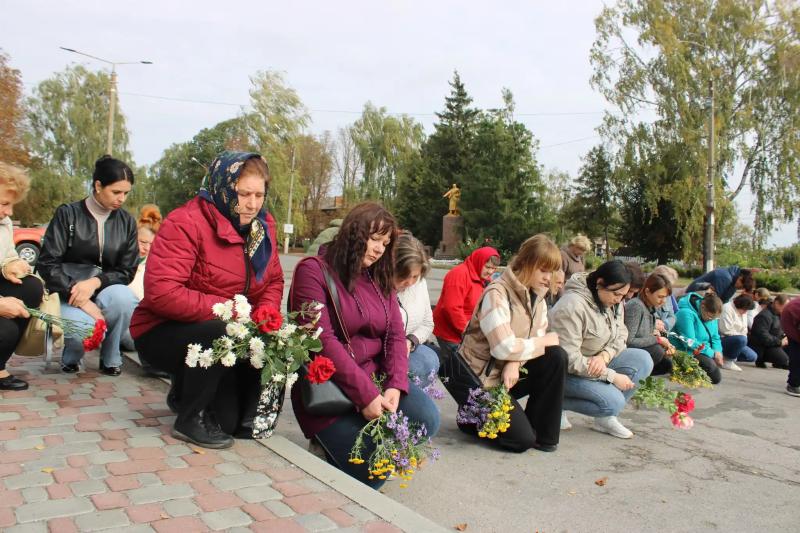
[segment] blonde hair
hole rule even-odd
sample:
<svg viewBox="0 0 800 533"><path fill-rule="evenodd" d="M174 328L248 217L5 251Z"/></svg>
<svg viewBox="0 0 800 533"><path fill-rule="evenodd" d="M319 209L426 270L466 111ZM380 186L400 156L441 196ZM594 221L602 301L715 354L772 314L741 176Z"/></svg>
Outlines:
<svg viewBox="0 0 800 533"><path fill-rule="evenodd" d="M535 270L539 270L547 272L552 272L561 269L561 258L560 251L556 245L544 234L537 234L527 239L521 244L518 252L512 260L510 267L517 278L522 284L528 286Z"/></svg>
<svg viewBox="0 0 800 533"><path fill-rule="evenodd" d="M138 230L139 229L145 228L150 230L153 234L157 234L162 221L162 216L158 207L153 204L146 204L141 208L137 223Z"/></svg>
<svg viewBox="0 0 800 533"><path fill-rule="evenodd" d="M420 277L424 278L430 269L427 255L421 242L417 239L408 231L402 231L396 241L394 276L398 279L406 279L411 275L412 269L416 267L420 268Z"/></svg>
<svg viewBox="0 0 800 533"><path fill-rule="evenodd" d="M30 179L25 169L17 166L5 163L0 161L0 187L15 194L15 203L21 202L26 196L30 188Z"/></svg>
<svg viewBox="0 0 800 533"><path fill-rule="evenodd" d="M584 253L589 252L592 247L591 241L585 235L579 234L570 240L569 244L584 251Z"/></svg>
<svg viewBox="0 0 800 533"><path fill-rule="evenodd" d="M653 269L652 274L656 274L660 275L664 277L673 285L678 279L678 272L673 268L666 265L658 265Z"/></svg>

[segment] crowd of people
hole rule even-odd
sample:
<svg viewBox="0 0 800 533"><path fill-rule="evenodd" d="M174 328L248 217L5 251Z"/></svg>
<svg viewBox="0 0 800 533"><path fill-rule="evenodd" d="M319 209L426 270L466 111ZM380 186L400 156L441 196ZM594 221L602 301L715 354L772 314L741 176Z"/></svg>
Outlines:
<svg viewBox="0 0 800 533"><path fill-rule="evenodd" d="M292 409L309 444L335 466L376 489L385 481L369 478L367 465L347 461L355 438L368 421L399 409L434 437L440 426L440 412L419 384L423 380L450 372L461 363L479 388L503 384L514 399L509 430L490 442L512 452L557 450L561 431L571 428L568 411L592 417L594 430L626 440L634 435L619 418L641 380L652 374L669 375L676 348L693 353L713 383L721 383L723 370L741 371L740 362L789 370L786 393L800 397L800 302L756 288L751 271L734 267L716 269L697 278L679 296L676 271L662 264L647 276L639 264L609 260L588 273L583 259L592 246L586 236L577 236L561 249L545 234L527 238L504 269L499 252L491 247L478 248L445 275L440 298L433 311L425 278L430 266L424 247L413 235L400 229L392 213L376 203L365 202L350 210L333 240L294 268L287 307L290 312L312 302L324 303L320 319L322 351L337 367L332 379L356 408L341 416L316 416L307 410L297 384L291 390ZM259 371L242 359L232 366L189 367L184 363L188 344L207 348L226 333L226 324L212 313L212 307L242 293L253 307L264 305L280 308L285 279L278 255L275 221L264 205L271 179L267 161L257 153L224 151L213 161L197 195L163 220L157 206L144 206L138 221L122 208L136 178L126 163L105 155L96 162L89 196L58 208L46 230L36 274L14 251L11 220L14 205L23 200L31 184L23 169L0 163L0 390L25 390L29 385L4 369L45 290L60 295L62 317L90 325L102 318L109 328L100 347L99 371L113 377L123 373L121 349L136 349L146 372L172 380L167 404L177 414L171 434L177 438L207 448L227 448L238 438L251 438L260 390ZM80 338L66 334L61 359L61 371L74 374L83 366L84 348ZM459 405L467 401L466 382L442 380ZM458 428L477 439L478 427L461 423ZM372 377L377 373L386 377L378 385Z"/></svg>

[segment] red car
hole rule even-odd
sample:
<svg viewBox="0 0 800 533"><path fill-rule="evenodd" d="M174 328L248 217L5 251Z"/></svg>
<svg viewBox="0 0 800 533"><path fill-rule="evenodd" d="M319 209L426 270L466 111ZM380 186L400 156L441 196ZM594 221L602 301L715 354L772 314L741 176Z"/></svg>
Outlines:
<svg viewBox="0 0 800 533"><path fill-rule="evenodd" d="M36 262L40 254L41 242L46 229L46 225L30 228L22 228L14 225L13 232L14 243L19 256L33 266Z"/></svg>

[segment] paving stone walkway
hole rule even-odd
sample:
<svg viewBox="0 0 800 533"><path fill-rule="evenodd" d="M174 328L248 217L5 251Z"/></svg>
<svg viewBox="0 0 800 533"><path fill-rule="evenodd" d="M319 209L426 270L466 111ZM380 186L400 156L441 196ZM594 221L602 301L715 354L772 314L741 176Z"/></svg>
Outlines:
<svg viewBox="0 0 800 533"><path fill-rule="evenodd" d="M137 369L127 370L119 378L98 375L96 357L88 363L89 370L73 375L63 374L56 368L45 372L42 360L13 357L10 363L11 371L31 384L26 392L0 392L0 530L7 533L94 531L112 528L118 532L270 531L283 533L329 531L395 532L400 530L256 442L239 440L229 451L205 450L174 439L168 434L175 416L165 406L165 383L140 376Z"/></svg>

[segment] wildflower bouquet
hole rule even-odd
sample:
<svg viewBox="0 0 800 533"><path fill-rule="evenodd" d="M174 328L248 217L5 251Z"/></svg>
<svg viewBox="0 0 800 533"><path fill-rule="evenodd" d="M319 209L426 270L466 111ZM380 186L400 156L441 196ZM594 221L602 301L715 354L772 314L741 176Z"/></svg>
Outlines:
<svg viewBox="0 0 800 533"><path fill-rule="evenodd" d="M701 353L705 346L704 342L693 349L691 354L685 351L677 350L672 357L673 368L670 380L691 389L702 388L700 387L713 388L709 376L702 368L699 363L696 357L706 357ZM694 345L694 340L686 338L670 331L669 336L680 340L683 344L691 349Z"/></svg>
<svg viewBox="0 0 800 533"><path fill-rule="evenodd" d="M107 325L104 319L97 319L94 324L90 326L83 322L49 314L43 312L37 308L32 308L26 307L26 309L32 317L36 318L52 326L58 327L62 329L65 336L76 337L82 337L84 351L91 351L99 348L105 336L107 329Z"/></svg>
<svg viewBox="0 0 800 533"><path fill-rule="evenodd" d="M369 437L376 449L368 456L369 471L368 480L385 480L394 475L398 475L402 481L399 488L407 488L408 482L412 480L416 470L420 468L425 459L437 460L440 454L439 449L434 449L424 424L410 422L400 409L395 413L384 411L381 416L368 422L357 435L349 456L349 462L358 465L366 462L362 453L366 445L365 440ZM433 399L441 398L441 392L434 388L435 371L428 378L429 383L423 390ZM422 381L416 378L415 382L419 384ZM376 383L380 388L380 381L376 379Z"/></svg>
<svg viewBox="0 0 800 533"><path fill-rule="evenodd" d="M477 427L479 437L493 439L497 438L498 434L506 432L510 426L510 411L514 409L511 398L505 386L501 384L489 389L475 388L470 390L467 400L459 409L457 413L457 424L473 424Z"/></svg>
<svg viewBox="0 0 800 533"><path fill-rule="evenodd" d="M694 410L695 404L694 399L690 394L667 389L664 380L650 376L640 382L640 386L632 399L638 404L643 404L650 408L666 409L670 414L670 418L673 426L679 429L691 429L695 423L689 413Z"/></svg>

